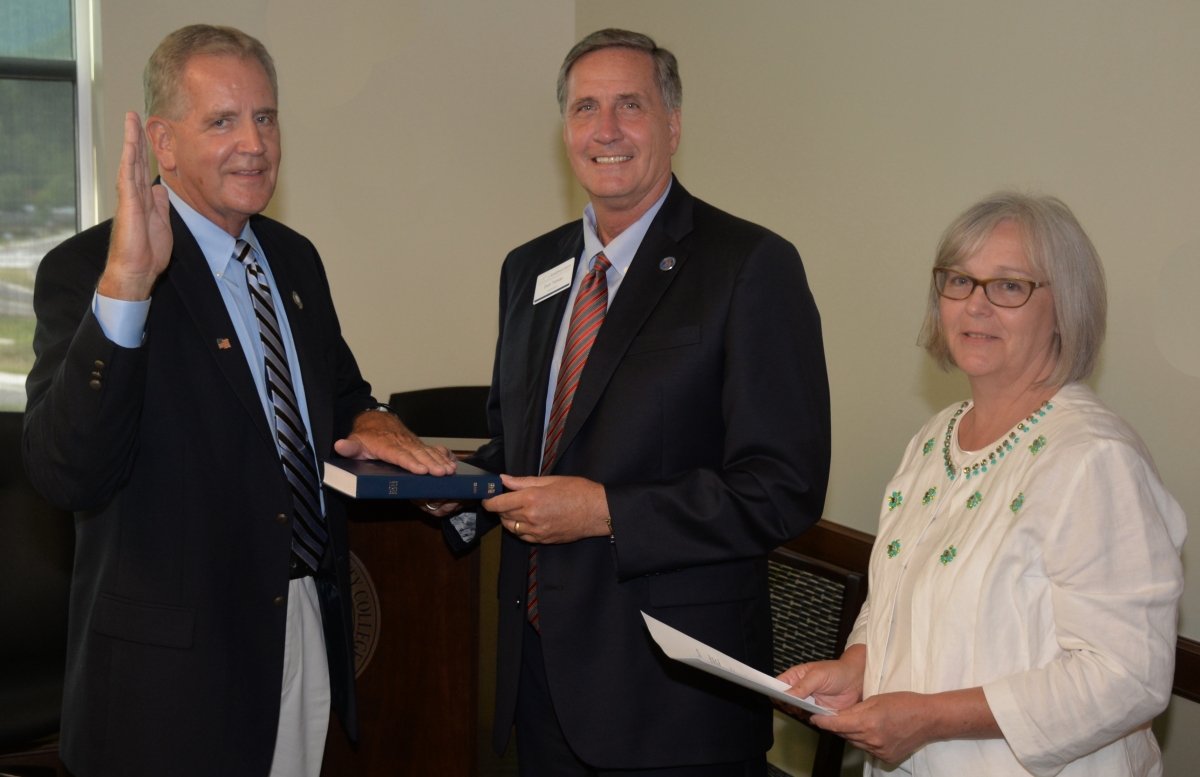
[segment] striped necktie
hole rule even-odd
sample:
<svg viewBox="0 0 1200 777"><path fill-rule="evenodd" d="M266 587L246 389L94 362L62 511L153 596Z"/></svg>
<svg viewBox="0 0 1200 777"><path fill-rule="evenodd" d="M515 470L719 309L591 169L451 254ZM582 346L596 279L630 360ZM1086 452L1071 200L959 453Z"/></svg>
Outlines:
<svg viewBox="0 0 1200 777"><path fill-rule="evenodd" d="M263 349L265 377L275 416L275 423L282 467L293 492L293 525L292 552L313 571L318 569L328 537L319 500L319 481L316 464L291 383L291 373L266 274L255 260L253 247L245 241L238 240L235 248L237 260L245 266L248 287L258 323Z"/></svg>
<svg viewBox="0 0 1200 777"><path fill-rule="evenodd" d="M608 305L607 271L612 265L601 252L596 257L592 268L582 280L574 305L558 373L553 404L546 431L540 476L549 475L557 456L558 446L581 374L599 330L604 321ZM530 546L528 572L527 605L527 619L540 633L537 586L538 548L536 544Z"/></svg>

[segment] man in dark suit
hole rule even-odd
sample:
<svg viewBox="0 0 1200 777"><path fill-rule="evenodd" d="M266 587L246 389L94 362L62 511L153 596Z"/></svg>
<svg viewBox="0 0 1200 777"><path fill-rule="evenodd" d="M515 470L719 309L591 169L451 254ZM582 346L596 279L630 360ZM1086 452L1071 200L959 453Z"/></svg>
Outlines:
<svg viewBox="0 0 1200 777"><path fill-rule="evenodd" d="M308 239L260 214L273 194L280 155L275 70L262 43L236 30L194 24L164 38L147 67L147 131L164 184L151 186L140 119L127 114L116 217L63 243L40 266L35 293L37 360L29 378L24 441L25 466L38 490L54 504L76 511L77 545L73 579L61 750L64 762L77 775L316 775L320 768L331 706L353 737L356 725L345 510L320 492L318 460L332 454L387 459L418 472L444 474L454 468L444 449L428 449L373 399L340 332L320 257Z"/></svg>
<svg viewBox="0 0 1200 777"><path fill-rule="evenodd" d="M463 548L500 523L505 530L499 579L500 623L494 746L502 752L515 721L522 775L765 775L765 754L773 738L767 698L670 661L654 644L639 614L643 611L763 671L773 671L766 553L812 526L822 512L829 464L829 399L819 319L796 249L780 237L693 198L670 172L681 129L679 76L673 56L644 35L609 29L584 38L569 54L558 76L564 139L574 172L591 199L582 222L571 222L511 252L501 272L499 335L488 412L494 439L477 453L477 462L504 475L507 493L486 501L474 516L455 503L439 506L452 547Z"/></svg>

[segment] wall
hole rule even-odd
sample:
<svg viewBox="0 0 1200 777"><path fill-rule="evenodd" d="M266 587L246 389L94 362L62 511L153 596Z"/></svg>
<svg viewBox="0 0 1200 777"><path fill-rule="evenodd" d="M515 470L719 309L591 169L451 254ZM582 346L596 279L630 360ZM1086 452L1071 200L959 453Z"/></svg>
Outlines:
<svg viewBox="0 0 1200 777"><path fill-rule="evenodd" d="M933 412L969 393L961 376L940 374L914 344L924 309L928 272L941 230L968 204L1002 186L1057 194L1073 208L1104 259L1110 290L1109 336L1094 386L1104 401L1136 427L1153 453L1165 482L1190 516L1200 515L1200 478L1195 477L1194 450L1200 429L1200 308L1194 301L1200 270L1200 148L1195 129L1200 121L1200 6L1190 2L1096 3L1083 0L952 3L785 2L578 0L576 36L610 25L645 31L679 56L684 87L683 137L675 168L692 194L783 234L799 247L822 315L833 399L833 472L826 518L875 533L881 493L910 437ZM1190 741L1200 729L1198 706L1176 700L1161 731L1171 774L1200 774L1200 757ZM1182 606L1181 633L1200 639L1200 589L1193 583ZM1200 526L1194 517L1184 559L1193 576L1200 559Z"/></svg>

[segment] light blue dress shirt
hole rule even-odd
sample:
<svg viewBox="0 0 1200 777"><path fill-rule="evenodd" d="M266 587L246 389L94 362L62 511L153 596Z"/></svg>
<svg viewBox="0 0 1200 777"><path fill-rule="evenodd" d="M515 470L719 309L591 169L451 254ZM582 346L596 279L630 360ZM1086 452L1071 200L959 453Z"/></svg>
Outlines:
<svg viewBox="0 0 1200 777"><path fill-rule="evenodd" d="M265 416L278 443L275 414L266 383L262 342L248 287L245 268L235 257L236 239L191 207L167 186L171 202L201 248L226 307L256 385ZM131 302L104 297L96 293L93 303L93 311L105 335L115 344L128 348L138 347L142 344L151 301ZM266 257L248 222L239 237L252 246L259 264L267 277L290 369L293 390L311 447L312 434L302 377L286 311ZM321 507L324 512L324 500L321 492Z"/></svg>
<svg viewBox="0 0 1200 777"><path fill-rule="evenodd" d="M641 217L606 246L602 244L597 233L595 212L591 202L585 207L583 221L584 246L582 260L578 262L569 293L566 309L558 333L551 365L544 418L543 435L548 427L555 396L557 381L575 300L584 277L592 268L596 256L602 252L611 265L606 274L609 308L651 224L671 190L673 179L665 192Z"/></svg>

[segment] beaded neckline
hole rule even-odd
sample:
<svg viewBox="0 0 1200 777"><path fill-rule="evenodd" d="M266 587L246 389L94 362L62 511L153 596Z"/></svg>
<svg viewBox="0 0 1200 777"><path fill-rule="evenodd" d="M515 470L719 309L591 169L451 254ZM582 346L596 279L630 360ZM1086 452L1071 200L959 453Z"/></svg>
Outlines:
<svg viewBox="0 0 1200 777"><path fill-rule="evenodd" d="M1053 410L1053 405L1047 400L1033 413L1016 425L994 450L990 451L976 463L964 465L961 472L968 480L987 472L989 467L998 464L998 458L1004 458L1020 440L1018 433L1023 434L1029 431L1031 426L1039 423L1039 419L1045 417L1048 411ZM950 445L953 432L958 419L968 407L969 402L964 401L949 421L944 439L943 454L945 468L950 481L954 480L960 472L950 456Z"/></svg>

